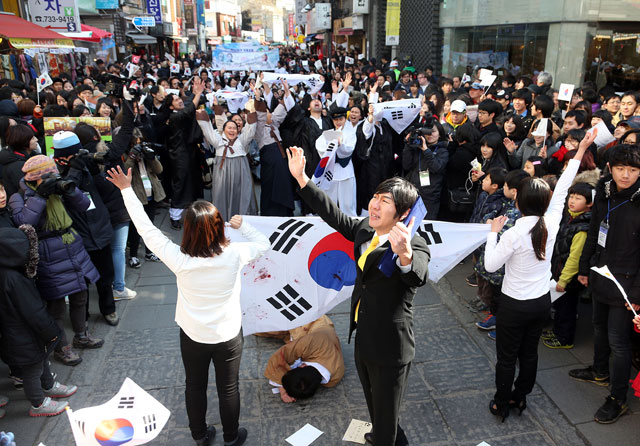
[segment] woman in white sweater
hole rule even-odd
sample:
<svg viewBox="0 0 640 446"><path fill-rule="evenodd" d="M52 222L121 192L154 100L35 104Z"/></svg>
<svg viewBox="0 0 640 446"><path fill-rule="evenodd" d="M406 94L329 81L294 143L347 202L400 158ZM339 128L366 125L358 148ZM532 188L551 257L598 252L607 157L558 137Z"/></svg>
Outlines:
<svg viewBox="0 0 640 446"><path fill-rule="evenodd" d="M186 374L186 406L192 436L198 446L213 444L215 428L206 424L208 372L210 361L214 363L225 446L240 446L246 441L247 430L239 427L240 398L238 388L238 377L243 344L240 301L241 273L243 266L262 255L269 249L270 243L266 237L236 215L231 218L229 226L240 231L250 242L230 243L224 232L224 221L220 213L211 203L202 200L194 202L185 210L183 239L180 246L176 245L161 232L149 219L131 187L131 169L126 176L119 167L110 170L108 179L121 190L125 205L132 221L145 243L176 276L178 292L175 320L181 329L180 336L181 353Z"/></svg>
<svg viewBox="0 0 640 446"><path fill-rule="evenodd" d="M538 178L531 178L521 183L517 188L516 205L522 214L513 227L505 231L498 242L497 235L507 221L507 216L496 217L492 222L485 249L485 267L488 272L495 272L505 264L505 275L501 290L500 303L496 318L496 391L494 399L490 403L490 411L504 420L509 414L510 406L519 409L520 415L526 407L526 395L530 393L535 383L538 357L538 343L551 306L550 289L551 272L550 267L551 256L562 216L567 193L577 172L583 155L598 134L595 130L581 141L576 155L570 162L558 182L553 193L546 182ZM519 362L519 374L514 386L516 362Z"/></svg>

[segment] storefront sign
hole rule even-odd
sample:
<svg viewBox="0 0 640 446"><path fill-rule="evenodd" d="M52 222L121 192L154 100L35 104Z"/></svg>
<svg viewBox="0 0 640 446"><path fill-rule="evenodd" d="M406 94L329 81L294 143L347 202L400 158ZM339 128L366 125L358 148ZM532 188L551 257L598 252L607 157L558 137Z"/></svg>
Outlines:
<svg viewBox="0 0 640 446"><path fill-rule="evenodd" d="M399 44L400 18L401 0L387 0L386 23L386 45L395 46Z"/></svg>
<svg viewBox="0 0 640 446"><path fill-rule="evenodd" d="M96 0L96 9L118 9L119 5L119 1L117 0Z"/></svg>
<svg viewBox="0 0 640 446"><path fill-rule="evenodd" d="M124 44L126 40L125 31L125 26L123 22L123 18L118 14L113 14L113 22L114 30L113 34L115 42L119 45Z"/></svg>
<svg viewBox="0 0 640 446"><path fill-rule="evenodd" d="M134 17L132 20L134 26L139 27L154 27L156 23L154 17L148 16L144 16L146 17Z"/></svg>
<svg viewBox="0 0 640 446"><path fill-rule="evenodd" d="M155 18L156 23L162 23L162 13L161 9L160 0L146 0L147 10L148 14L149 14Z"/></svg>
<svg viewBox="0 0 640 446"><path fill-rule="evenodd" d="M74 46L72 39L41 39L19 38L11 38L10 41L11 46L21 49L26 48L50 48L54 49L61 48L73 48Z"/></svg>
<svg viewBox="0 0 640 446"><path fill-rule="evenodd" d="M288 35L290 35L290 36L294 34L294 15L293 13L289 13L288 16Z"/></svg>
<svg viewBox="0 0 640 446"><path fill-rule="evenodd" d="M76 0L28 0L29 9L32 22L38 25L55 31L64 32L77 32L81 31L81 25L79 11Z"/></svg>
<svg viewBox="0 0 640 446"><path fill-rule="evenodd" d="M316 13L315 18L315 24L316 30L322 30L331 29L331 3L315 3L315 10Z"/></svg>
<svg viewBox="0 0 640 446"><path fill-rule="evenodd" d="M369 12L369 0L353 0L353 14L368 14Z"/></svg>

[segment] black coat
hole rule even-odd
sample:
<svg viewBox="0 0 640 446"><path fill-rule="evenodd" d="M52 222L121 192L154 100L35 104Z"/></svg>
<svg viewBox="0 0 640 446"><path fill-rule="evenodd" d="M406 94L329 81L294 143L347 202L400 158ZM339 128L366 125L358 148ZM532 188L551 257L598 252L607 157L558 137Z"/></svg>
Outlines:
<svg viewBox="0 0 640 446"><path fill-rule="evenodd" d="M579 275L589 276L589 284L594 299L600 302L614 306L624 306L625 302L615 284L610 280L590 270L592 266L607 266L622 286L632 303L640 304L640 180L630 187L619 192L611 176L607 176L598 182L594 203L592 209L592 216L587 237L580 260ZM601 247L598 243L598 236L600 225L606 218L609 201L611 209L629 199L629 201L612 211L609 217L609 227L606 242L606 247Z"/></svg>
<svg viewBox="0 0 640 446"><path fill-rule="evenodd" d="M413 256L410 272L403 273L396 267L390 278L386 276L376 267L382 255L390 245L388 241L372 251L368 256L363 270L356 266L356 279L351 301L349 340L356 327L355 312L358 306L357 332L355 344L356 354L360 359L377 365L395 367L410 363L415 355L415 341L413 331L413 300L418 288L426 283L430 253L425 240L417 233L411 240ZM299 193L307 205L313 209L325 222L348 240L354 243L354 257L356 261L361 255L361 248L364 243L370 242L375 232L369 225L369 218L360 219L346 216L314 183L310 181Z"/></svg>
<svg viewBox="0 0 640 446"><path fill-rule="evenodd" d="M478 151L476 146L470 143L466 143L462 145L456 145L452 152L450 143L449 148L449 158L446 175L447 179L447 186L449 190L465 187L465 184L470 177L469 173L471 169L471 161L477 158Z"/></svg>
<svg viewBox="0 0 640 446"><path fill-rule="evenodd" d="M0 151L0 165L2 169L2 174L1 176L7 196L7 200L12 195L20 190L19 184L24 175L21 169L30 156L23 152L8 149Z"/></svg>
<svg viewBox="0 0 640 446"><path fill-rule="evenodd" d="M424 203L427 209L427 218L431 220L436 220L439 212L443 183L449 157L449 153L447 149L447 141L437 143L425 150L405 145L403 157L403 167L406 173L404 177L417 187ZM426 186L421 186L420 177L420 171L426 171L427 169L429 173L429 179L430 185Z"/></svg>
<svg viewBox="0 0 640 446"><path fill-rule="evenodd" d="M32 227L29 237L23 231L13 228L0 228L0 329L2 336L0 343L3 359L12 365L20 366L35 364L45 359L47 348L51 349L60 332L58 326L49 314L32 278L27 277L25 267L28 263L29 275L35 274L35 264L37 264L38 242Z"/></svg>

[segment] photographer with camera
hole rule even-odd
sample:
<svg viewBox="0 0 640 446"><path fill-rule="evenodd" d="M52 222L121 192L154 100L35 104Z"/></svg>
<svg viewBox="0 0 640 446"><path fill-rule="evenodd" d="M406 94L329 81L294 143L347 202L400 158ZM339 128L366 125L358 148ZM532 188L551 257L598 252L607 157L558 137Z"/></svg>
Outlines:
<svg viewBox="0 0 640 446"><path fill-rule="evenodd" d="M445 130L435 117L430 113L426 113L420 121L421 128L409 127L405 141L405 145L402 160L406 179L416 186L427 210L427 217L431 220L437 220L440 207L440 202L445 172L449 158L448 145L448 140Z"/></svg>
<svg viewBox="0 0 640 446"><path fill-rule="evenodd" d="M112 285L114 281L114 266L112 258L111 245L114 232L112 226L109 212L98 189L97 182L106 182L96 163L92 162L92 155L84 151L78 138L74 133L66 131L56 132L53 138L54 160L58 167L63 178L74 182L79 189L90 199L91 204L85 213L70 209L70 215L73 220L74 227L82 237L86 249L92 261L100 273L100 278L95 285L98 291L100 311L109 325L116 326L119 321L116 310Z"/></svg>
<svg viewBox="0 0 640 446"><path fill-rule="evenodd" d="M144 141L142 133L137 128L131 141L132 146L128 153L124 155L125 169L131 169L132 175L132 187L135 194L142 204L144 210L150 221L154 221L157 204L165 198L166 194L158 177L163 171L163 165L156 159L156 153L151 146L158 146ZM130 223L128 236L129 242L129 266L138 269L141 265L138 256L138 249L140 241L140 236L134 224ZM145 245L145 260L160 262L159 258Z"/></svg>
<svg viewBox="0 0 640 446"><path fill-rule="evenodd" d="M88 297L88 282L95 283L100 277L84 246L82 238L73 226L76 222L71 218L71 213L82 214L91 207L91 200L77 188L73 182L62 179L53 160L44 155L38 155L28 159L22 169L25 175L20 183L21 191L12 195L9 201L13 219L16 225L29 224L36 228L39 242L39 258L36 285L42 297L47 303L47 309L61 330L60 341L55 348L54 358L66 365L75 366L83 360L73 351L64 331L65 296L69 296L69 308L71 323L74 333L73 346L77 348L98 348L102 346L103 341L90 335L87 330L86 317L86 305Z"/></svg>

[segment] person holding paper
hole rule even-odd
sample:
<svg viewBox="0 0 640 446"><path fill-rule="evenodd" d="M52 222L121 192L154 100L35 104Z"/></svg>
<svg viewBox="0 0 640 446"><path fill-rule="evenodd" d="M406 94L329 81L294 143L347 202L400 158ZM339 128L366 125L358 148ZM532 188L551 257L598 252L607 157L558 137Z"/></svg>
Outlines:
<svg viewBox="0 0 640 446"><path fill-rule="evenodd" d="M518 147L511 141L505 141L505 146L508 153L507 159L511 168L524 168L527 161L531 156L539 156L544 149L553 143L551 138L552 128L552 122L548 119L544 118L535 122L532 127L531 137L527 139Z"/></svg>
<svg viewBox="0 0 640 446"><path fill-rule="evenodd" d="M561 219L567 192L575 176L584 153L595 138L597 131L592 134L583 140L576 156L569 164L552 193L547 183L540 179L525 179L517 187L516 204L522 214L513 227L506 231L497 243L497 235L507 221L506 215L493 219L485 248L485 268L488 273L494 272L505 265L505 275L501 290L502 294L496 316L496 347L497 353L496 376L496 393L489 405L490 412L501 417L503 422L512 406L521 412L526 408L526 397L532 390L536 380L538 355L538 343L551 306L549 288L551 255ZM516 363L519 363L519 374L514 386Z"/></svg>
<svg viewBox="0 0 640 446"><path fill-rule="evenodd" d="M368 205L369 217L362 219L347 217L305 174L305 159L302 148L291 147L288 152L290 172L299 184L301 197L322 219L347 239L354 242L354 257L358 263L356 281L351 301L350 336L357 327L355 346L355 362L366 399L373 430L369 440L377 446L408 445L408 441L398 424L400 407L407 382L408 375L415 352L412 303L418 287L426 283L428 272L429 250L424 239L418 235L411 236L414 225L421 224L413 219L407 226L404 222L419 196L415 187L406 180L395 177L380 183ZM377 266L387 248L397 255L396 268L388 278Z"/></svg>
<svg viewBox="0 0 640 446"><path fill-rule="evenodd" d="M640 152L636 147L628 145L617 145L609 150L608 164L611 174L600 180L596 189L591 221L580 262L578 279L582 285L590 287L593 303L594 352L593 365L583 369L570 370L569 376L574 379L603 386L610 384L610 394L594 416L595 421L606 424L614 422L629 409L626 402L631 363L631 348L630 344L631 314L625 307L625 301L614 282L591 271L592 266L607 266L625 291L636 312L640 307L640 240L637 235L640 229Z"/></svg>

